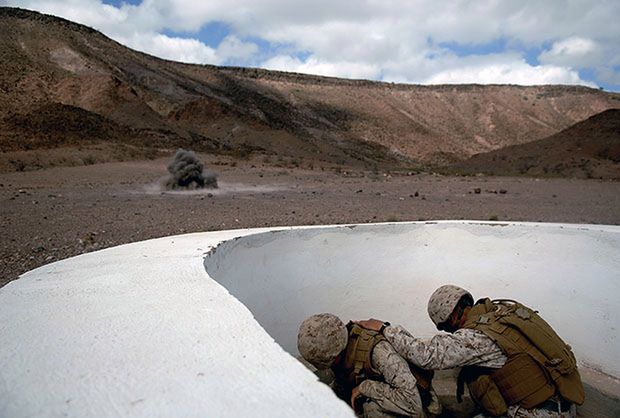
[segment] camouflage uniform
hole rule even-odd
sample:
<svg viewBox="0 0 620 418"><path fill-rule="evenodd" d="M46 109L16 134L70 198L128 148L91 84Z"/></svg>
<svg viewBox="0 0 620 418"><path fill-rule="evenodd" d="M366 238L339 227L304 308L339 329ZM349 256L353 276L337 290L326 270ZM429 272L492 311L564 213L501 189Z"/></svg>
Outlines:
<svg viewBox="0 0 620 418"><path fill-rule="evenodd" d="M353 386L357 383L360 395L359 400L363 401L363 416L372 418L401 416L420 417L425 415L416 379L408 364L382 336L378 339L366 340L364 344L358 346L359 339L351 340L353 352L347 352L341 360L345 363L336 363L338 357L346 350L350 340L348 328L334 314L325 313L314 315L308 318L301 324L298 335L298 349L303 359L318 369L321 380L325 382L332 380L331 385L338 396L349 403ZM356 377L351 381L351 372L357 373L356 369L349 369L348 361L354 359L360 352L364 357L364 374L367 367L371 373L367 375L360 374L361 383ZM440 412L441 407L435 394L431 389L431 403L427 409L431 412ZM372 380L363 376L375 376L376 380ZM331 377L326 376L325 371L330 371ZM364 346L368 341L372 344Z"/></svg>
<svg viewBox="0 0 620 418"><path fill-rule="evenodd" d="M492 368L500 368L506 363L507 358L496 343L481 331L470 329L460 329L452 334L439 334L427 340L414 337L403 328L399 326L393 327L384 328L383 334L392 345L394 349L408 361L424 369L441 370L473 365ZM574 404L570 411L562 413L540 409L524 409L518 406L509 406L507 417L540 418L571 418L576 416Z"/></svg>
<svg viewBox="0 0 620 418"><path fill-rule="evenodd" d="M411 372L407 363L387 341L381 341L374 348L371 359L373 367L384 376L385 382L381 382L368 379L363 381L358 387L361 394L369 399L364 405L364 417L384 417L397 415L412 416L424 416L421 398L416 385L416 380Z"/></svg>

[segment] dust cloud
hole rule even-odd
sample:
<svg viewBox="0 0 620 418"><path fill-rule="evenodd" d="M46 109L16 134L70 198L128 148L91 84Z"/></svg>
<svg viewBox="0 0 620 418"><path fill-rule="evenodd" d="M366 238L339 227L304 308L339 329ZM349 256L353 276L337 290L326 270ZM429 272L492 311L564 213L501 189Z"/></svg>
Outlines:
<svg viewBox="0 0 620 418"><path fill-rule="evenodd" d="M203 163L199 161L195 153L190 150L178 149L172 161L168 166L168 170L170 174L166 181L166 189L173 190L186 190L208 188L212 189L218 187L217 178L216 174L208 170L205 170Z"/></svg>

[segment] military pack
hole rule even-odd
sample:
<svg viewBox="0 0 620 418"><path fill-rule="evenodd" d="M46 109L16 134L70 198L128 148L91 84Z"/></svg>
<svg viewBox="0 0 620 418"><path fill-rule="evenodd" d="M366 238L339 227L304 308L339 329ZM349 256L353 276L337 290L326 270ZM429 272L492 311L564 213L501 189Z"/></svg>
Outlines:
<svg viewBox="0 0 620 418"><path fill-rule="evenodd" d="M571 348L557 335L550 325L539 316L537 312L515 301L482 299L470 311L463 327L481 331L495 342L508 358L506 363L501 369L491 369L474 366L464 367L459 380L467 383L473 399L489 413L496 416L505 414L509 405L519 405L528 409L540 404L557 394L567 401L581 405L584 400L584 391L574 355Z"/></svg>

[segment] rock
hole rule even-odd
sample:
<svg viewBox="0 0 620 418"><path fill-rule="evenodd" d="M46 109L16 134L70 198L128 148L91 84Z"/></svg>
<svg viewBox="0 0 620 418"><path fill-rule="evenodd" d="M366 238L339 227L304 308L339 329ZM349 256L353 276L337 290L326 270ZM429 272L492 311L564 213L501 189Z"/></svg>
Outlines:
<svg viewBox="0 0 620 418"><path fill-rule="evenodd" d="M501 194L506 194L507 192L507 190L505 189L500 189L499 192Z"/></svg>
<svg viewBox="0 0 620 418"><path fill-rule="evenodd" d="M363 189L360 189L355 192L357 193L362 193L363 191Z"/></svg>
<svg viewBox="0 0 620 418"><path fill-rule="evenodd" d="M417 190L414 194L414 197L418 197L419 196L419 192Z"/></svg>
<svg viewBox="0 0 620 418"><path fill-rule="evenodd" d="M476 194L480 194L481 192L481 188L474 188L474 193Z"/></svg>

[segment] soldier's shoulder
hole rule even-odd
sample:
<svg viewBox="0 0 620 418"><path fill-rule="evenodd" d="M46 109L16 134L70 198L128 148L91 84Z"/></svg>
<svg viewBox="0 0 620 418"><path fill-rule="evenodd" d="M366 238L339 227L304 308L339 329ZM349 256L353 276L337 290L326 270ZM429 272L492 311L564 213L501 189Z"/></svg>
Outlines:
<svg viewBox="0 0 620 418"><path fill-rule="evenodd" d="M461 328L456 331L453 335L459 338L473 339L480 340L478 339L487 340L491 340L485 333L477 329L465 328Z"/></svg>

